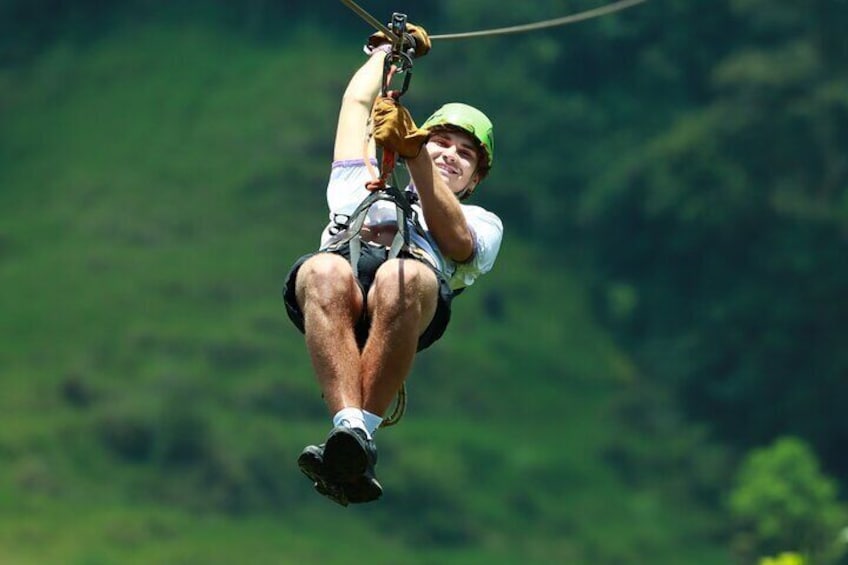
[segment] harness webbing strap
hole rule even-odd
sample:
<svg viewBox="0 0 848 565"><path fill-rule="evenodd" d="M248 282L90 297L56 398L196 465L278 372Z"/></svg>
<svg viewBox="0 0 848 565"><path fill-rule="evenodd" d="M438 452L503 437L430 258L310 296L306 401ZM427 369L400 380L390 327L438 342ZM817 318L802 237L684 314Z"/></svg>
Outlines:
<svg viewBox="0 0 848 565"><path fill-rule="evenodd" d="M350 262L354 277L358 279L358 263L361 255L362 245L361 231L364 225L370 208L379 201L390 201L395 205L396 213L397 229L387 255L389 259L398 257L402 250L407 250L416 257L422 256L411 243L409 233L410 226L423 235L424 231L417 218L417 214L408 197L395 186L385 186L370 193L349 216L337 215L334 219L336 231L329 243L321 249L327 251L340 249L345 243L349 244ZM404 383L398 393L393 412L382 422L381 427L392 426L400 420L406 408L406 388Z"/></svg>
<svg viewBox="0 0 848 565"><path fill-rule="evenodd" d="M358 276L358 269L357 264L361 250L361 240L360 235L366 220L369 209L379 201L388 201L395 205L396 209L397 232L389 248L389 258L396 258L402 250L411 246L409 231L410 226L423 235L424 231L417 219L417 213L410 203L408 198L396 186L388 186L384 188L370 193L349 216L337 215L334 218L336 232L322 250L336 250L346 243L350 243L351 249L351 262L354 274Z"/></svg>

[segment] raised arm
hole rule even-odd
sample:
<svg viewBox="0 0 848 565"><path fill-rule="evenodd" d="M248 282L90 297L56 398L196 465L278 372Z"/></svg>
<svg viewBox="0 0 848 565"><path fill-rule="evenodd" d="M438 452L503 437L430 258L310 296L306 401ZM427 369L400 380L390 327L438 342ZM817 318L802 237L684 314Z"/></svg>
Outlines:
<svg viewBox="0 0 848 565"><path fill-rule="evenodd" d="M349 82L343 96L338 120L334 150L334 160L362 159L366 155L370 157L375 155L375 147L372 141L369 145L368 150L363 149L366 139L369 118L373 102L380 89L384 60L387 54L381 50L375 50L368 59L355 73Z"/></svg>
<svg viewBox="0 0 848 565"><path fill-rule="evenodd" d="M364 146L368 132L368 122L374 100L382 87L383 67L390 41L380 31L368 37L365 49L369 53L369 58L355 73L349 82L343 96L338 122L334 150L334 160L361 159L366 156L373 157L376 153L375 145L371 142L366 150ZM425 29L407 22L403 42L404 51L418 58L427 54L432 46Z"/></svg>
<svg viewBox="0 0 848 565"><path fill-rule="evenodd" d="M390 100L382 106L382 110L394 116L385 121L383 138L386 144L407 160L407 165L420 197L423 211L428 227L441 251L452 260L462 262L470 259L474 250L474 241L458 200L436 169L426 149L422 147L427 137L426 131L417 130L406 110ZM366 155L370 157L376 154L374 142L370 143L366 153L364 145L368 131L368 122L374 101L380 90L386 52L380 49L374 49L368 60L353 75L344 93L337 128L333 160L361 159ZM411 26L415 31L415 39L421 56L429 50L429 39L423 29ZM405 123L402 127L397 124L398 120Z"/></svg>

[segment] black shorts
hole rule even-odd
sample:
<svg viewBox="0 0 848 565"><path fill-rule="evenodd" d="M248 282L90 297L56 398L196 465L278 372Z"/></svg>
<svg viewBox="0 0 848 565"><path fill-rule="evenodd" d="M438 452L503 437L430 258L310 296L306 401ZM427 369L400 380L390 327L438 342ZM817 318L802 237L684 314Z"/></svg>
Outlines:
<svg viewBox="0 0 848 565"><path fill-rule="evenodd" d="M439 294L433 319L419 338L417 351L421 351L436 342L444 333L450 321L453 294L444 275L432 268L427 262L420 262L431 268L436 275L439 285ZM363 294L363 302L374 280L377 269L388 259L388 249L363 243L358 264L358 282ZM299 269L306 260L321 252L313 252L300 257L293 265L287 275L283 291L283 297L288 316L301 333L304 333L304 317L296 298L296 279ZM367 339L371 323L366 307L354 328L358 346L362 349ZM350 260L349 243L340 249L331 252ZM398 257L419 260L409 255L402 253Z"/></svg>

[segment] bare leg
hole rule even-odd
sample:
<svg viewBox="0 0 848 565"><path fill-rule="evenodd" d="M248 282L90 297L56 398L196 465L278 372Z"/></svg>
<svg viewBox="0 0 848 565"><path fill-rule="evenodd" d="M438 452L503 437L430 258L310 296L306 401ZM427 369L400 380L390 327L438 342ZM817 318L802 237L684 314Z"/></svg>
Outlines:
<svg viewBox="0 0 848 565"><path fill-rule="evenodd" d="M372 321L368 339L361 358L362 397L364 410L381 415L387 410L411 369L417 348L418 338L429 324L435 314L438 292L438 282L434 273L425 265L416 260L394 259L386 262L378 270L368 296L368 310Z"/></svg>
<svg viewBox="0 0 848 565"><path fill-rule="evenodd" d="M354 326L361 314L364 306L361 290L354 278L349 261L339 256L323 252L311 258L301 266L297 276L296 293L298 302L304 314L306 343L318 381L330 414L334 414L346 406L361 407L363 402L360 376L361 370L360 353L355 339Z"/></svg>

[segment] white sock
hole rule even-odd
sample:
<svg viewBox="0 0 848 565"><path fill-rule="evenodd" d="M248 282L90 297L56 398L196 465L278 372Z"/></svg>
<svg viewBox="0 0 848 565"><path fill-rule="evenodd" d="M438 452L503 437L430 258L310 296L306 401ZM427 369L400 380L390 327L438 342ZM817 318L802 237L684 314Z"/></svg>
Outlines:
<svg viewBox="0 0 848 565"><path fill-rule="evenodd" d="M352 428L358 428L363 430L370 434L366 425L362 409L351 407L346 407L337 412L333 418L333 424L335 427L342 426Z"/></svg>
<svg viewBox="0 0 848 565"><path fill-rule="evenodd" d="M362 412L364 420L365 425L369 435L373 436L381 424L383 420L383 418L375 414L369 412L363 409Z"/></svg>

